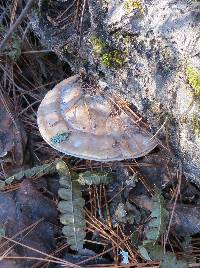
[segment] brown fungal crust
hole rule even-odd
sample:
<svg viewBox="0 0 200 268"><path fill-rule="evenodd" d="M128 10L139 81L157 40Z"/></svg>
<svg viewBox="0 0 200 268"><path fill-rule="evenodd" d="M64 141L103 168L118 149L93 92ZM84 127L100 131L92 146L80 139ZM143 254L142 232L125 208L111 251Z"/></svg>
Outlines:
<svg viewBox="0 0 200 268"><path fill-rule="evenodd" d="M101 161L110 161L141 157L151 151L158 143L146 132L137 126L124 111L115 112L116 109L111 101L103 95L91 95L82 88L80 77L77 75L69 78L56 85L52 90L47 93L38 110L38 124L41 135L48 144L57 150L66 154L87 159Z"/></svg>

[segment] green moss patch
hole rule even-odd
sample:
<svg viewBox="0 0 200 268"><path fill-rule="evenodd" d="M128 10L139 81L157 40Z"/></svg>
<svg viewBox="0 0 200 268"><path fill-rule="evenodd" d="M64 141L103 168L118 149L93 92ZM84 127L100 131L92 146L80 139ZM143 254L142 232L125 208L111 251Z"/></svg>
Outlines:
<svg viewBox="0 0 200 268"><path fill-rule="evenodd" d="M94 53L98 54L102 54L108 45L103 41L104 40L100 38L95 36L92 36L90 40L93 47Z"/></svg>
<svg viewBox="0 0 200 268"><path fill-rule="evenodd" d="M128 0L126 0L124 4L124 8L127 13L131 13L132 11L136 9L142 12L143 12L143 7L140 1Z"/></svg>
<svg viewBox="0 0 200 268"><path fill-rule="evenodd" d="M104 53L102 56L102 63L106 66L110 68L112 67L114 68L118 68L122 67L127 60L127 56L125 52L117 50L114 50L107 53Z"/></svg>
<svg viewBox="0 0 200 268"><path fill-rule="evenodd" d="M188 81L188 82L190 85L194 90L194 95L198 97L200 97L200 72L197 68L191 67L187 67L186 69L186 73Z"/></svg>
<svg viewBox="0 0 200 268"><path fill-rule="evenodd" d="M127 60L127 51L123 50L114 49L105 42L102 38L94 36L92 36L90 40L93 47L94 55L98 56L100 59L103 65L109 68L118 68L122 67Z"/></svg>

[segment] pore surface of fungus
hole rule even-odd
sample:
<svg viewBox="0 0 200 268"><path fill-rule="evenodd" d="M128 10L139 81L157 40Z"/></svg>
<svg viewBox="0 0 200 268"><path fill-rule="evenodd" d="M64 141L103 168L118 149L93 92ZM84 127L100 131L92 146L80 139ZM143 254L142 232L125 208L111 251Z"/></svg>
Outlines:
<svg viewBox="0 0 200 268"><path fill-rule="evenodd" d="M138 126L133 121L128 114L121 109L117 109L115 104L106 95L92 92L83 85L79 76L75 75L61 82L48 92L42 101L38 110L38 124L41 135L48 144L57 150L66 154L86 159L101 161L110 161L141 157L151 151L157 144L154 138L143 129Z"/></svg>

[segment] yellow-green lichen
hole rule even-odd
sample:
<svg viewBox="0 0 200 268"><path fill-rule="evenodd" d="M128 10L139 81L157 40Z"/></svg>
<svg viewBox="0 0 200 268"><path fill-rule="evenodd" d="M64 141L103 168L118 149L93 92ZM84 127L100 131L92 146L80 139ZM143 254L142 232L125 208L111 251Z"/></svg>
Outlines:
<svg viewBox="0 0 200 268"><path fill-rule="evenodd" d="M90 40L93 47L93 50L95 54L102 54L108 45L103 41L104 40L96 36L92 36Z"/></svg>
<svg viewBox="0 0 200 268"><path fill-rule="evenodd" d="M193 129L196 135L199 136L200 136L200 120L194 113L192 116L192 121Z"/></svg>
<svg viewBox="0 0 200 268"><path fill-rule="evenodd" d="M123 37L123 43L128 46L128 44L129 46L132 40L132 37L129 35L127 35Z"/></svg>
<svg viewBox="0 0 200 268"><path fill-rule="evenodd" d="M103 54L102 57L102 63L107 67L111 68L111 67L115 68L119 68L123 66L126 61L127 63L127 53L125 51L113 50Z"/></svg>
<svg viewBox="0 0 200 268"><path fill-rule="evenodd" d="M103 39L96 36L92 36L90 40L93 47L94 55L99 57L103 65L109 68L118 68L122 67L127 60L127 51L123 50L114 49L107 44Z"/></svg>
<svg viewBox="0 0 200 268"><path fill-rule="evenodd" d="M140 1L128 0L126 0L124 3L124 8L125 10L128 14L132 12L132 11L137 9L138 10L142 12L143 12L143 7Z"/></svg>
<svg viewBox="0 0 200 268"><path fill-rule="evenodd" d="M190 85L194 90L194 96L199 97L200 97L200 72L197 68L191 67L187 67L186 69L186 73L188 81Z"/></svg>

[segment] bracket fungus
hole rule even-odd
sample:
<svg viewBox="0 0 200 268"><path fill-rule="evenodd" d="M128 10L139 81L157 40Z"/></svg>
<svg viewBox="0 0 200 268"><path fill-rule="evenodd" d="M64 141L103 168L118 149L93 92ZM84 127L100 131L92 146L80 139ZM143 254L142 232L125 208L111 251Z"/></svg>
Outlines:
<svg viewBox="0 0 200 268"><path fill-rule="evenodd" d="M157 146L157 141L144 129L139 127L137 123L133 121L129 114L120 109L113 101L104 94L99 94L98 91L94 92L86 86L84 86L79 75L75 75L61 82L46 94L39 107L37 120L40 132L45 141L52 147L63 153L81 158L100 161L104 162L108 161L121 160L132 158L137 158L145 155Z"/></svg>

